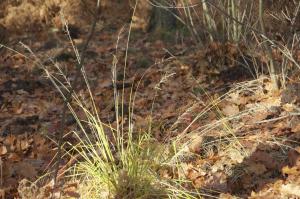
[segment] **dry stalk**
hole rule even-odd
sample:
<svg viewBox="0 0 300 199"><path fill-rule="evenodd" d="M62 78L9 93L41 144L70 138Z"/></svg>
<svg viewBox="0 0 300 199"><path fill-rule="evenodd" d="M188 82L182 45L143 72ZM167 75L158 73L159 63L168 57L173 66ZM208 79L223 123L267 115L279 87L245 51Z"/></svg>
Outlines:
<svg viewBox="0 0 300 199"><path fill-rule="evenodd" d="M275 90L278 90L278 84L276 74L273 57L272 54L272 50L269 44L265 42L263 42L263 45L266 51L269 61L269 71L272 83ZM259 20L261 28L262 34L265 38L266 34L265 27L263 17L264 10L263 5L263 1L261 0L259 0Z"/></svg>
<svg viewBox="0 0 300 199"><path fill-rule="evenodd" d="M72 97L72 95L78 84L78 88L82 87L81 76L82 67L83 67L86 56L85 55L89 44L94 34L97 22L98 22L98 17L100 13L100 0L97 0L96 13L92 16L94 17L92 25L87 38L81 50L81 53L79 58L78 63L76 66L76 72L73 84L74 85L67 94L65 98L64 99L64 104L62 112L61 121L59 130L58 135L58 146L56 160L56 164L54 170L53 176L54 182L54 188L56 187L57 183L58 176L60 163L61 163L62 155L62 150L64 131L66 123L66 115L68 107L70 104Z"/></svg>

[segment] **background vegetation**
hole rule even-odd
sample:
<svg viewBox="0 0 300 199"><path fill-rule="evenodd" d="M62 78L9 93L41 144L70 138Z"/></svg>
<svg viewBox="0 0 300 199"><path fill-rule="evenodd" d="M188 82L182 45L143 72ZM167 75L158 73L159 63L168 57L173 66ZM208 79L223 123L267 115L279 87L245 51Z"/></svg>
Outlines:
<svg viewBox="0 0 300 199"><path fill-rule="evenodd" d="M0 131L0 187L3 198L203 198L277 198L300 197L299 152L299 29L300 1L186 0L130 0L126 1L64 0L35 0L11 1L5 0L0 2L0 100L1 104Z"/></svg>

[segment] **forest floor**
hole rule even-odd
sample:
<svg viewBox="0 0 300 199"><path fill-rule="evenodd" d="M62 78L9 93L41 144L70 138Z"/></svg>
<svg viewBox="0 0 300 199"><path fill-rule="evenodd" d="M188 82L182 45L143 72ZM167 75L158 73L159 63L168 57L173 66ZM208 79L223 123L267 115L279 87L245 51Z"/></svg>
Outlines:
<svg viewBox="0 0 300 199"><path fill-rule="evenodd" d="M116 56L118 60L117 69L119 84L123 85L124 58L127 50L129 56L126 62L125 95L128 100L132 87L135 93L134 125L140 131L147 131L150 119L152 128L151 132L154 138L162 143L168 143L175 137L180 136L180 141L183 147L180 175L184 175L197 188L210 197L229 198L287 198L291 196L300 197L300 150L299 143L300 139L299 96L300 86L297 82L289 83L286 89L274 91L268 76L255 74L254 66L248 66L236 60L242 60L240 49L234 44L209 43L205 48L197 48L190 39L168 41L152 38L150 34L133 33L127 49L127 31L110 27L105 27L96 31L87 53L85 68L97 107L100 111L100 118L104 123L116 124L112 75L113 57ZM28 187L23 179L34 181L52 169L57 148L55 143L58 135L63 100L56 89L38 66L28 51L20 46L13 47L31 59L28 59L18 53L7 50L0 59L0 123L1 193L4 198L20 198ZM71 81L74 80L76 60L74 52L66 35L62 33L49 33L43 32L22 40L35 54L40 60L47 60L50 56L58 63ZM76 122L70 112L67 116L65 134L76 127ZM74 41L76 45L82 44L88 32L82 31ZM64 136L65 141L73 140L72 136ZM129 102L124 100L124 107L129 107ZM67 159L62 161L62 167L67 163ZM86 93L86 88L77 93ZM257 56L258 60L263 58Z"/></svg>

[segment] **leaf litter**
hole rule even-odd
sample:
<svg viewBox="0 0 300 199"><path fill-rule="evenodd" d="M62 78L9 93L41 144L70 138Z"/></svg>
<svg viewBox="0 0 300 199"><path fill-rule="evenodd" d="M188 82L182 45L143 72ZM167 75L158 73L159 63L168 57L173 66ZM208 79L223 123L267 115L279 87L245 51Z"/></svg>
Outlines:
<svg viewBox="0 0 300 199"><path fill-rule="evenodd" d="M145 38L136 38L130 50L138 53L128 58L127 91L132 87L137 88L136 82L142 78L137 91L133 117L138 131L144 131L149 128L147 118L151 119L155 138L163 143L177 136L183 138L175 143L182 148L179 164L181 169L174 175L167 169L160 169L160 175L166 179L181 176L191 181L193 186L206 193L224 198L248 197L253 198L276 198L278 194L283 197L295 196L299 197L300 167L299 133L298 96L298 85L293 84L280 93L272 91L268 77L262 76L254 80L249 74L239 76L243 71L236 70L234 63L229 61L228 70L220 70L218 61L225 57L234 60L238 57L236 46L229 43L225 44L213 43L204 50L190 50L182 55L182 50L188 46L178 46L173 53L179 55L173 58L166 49L171 48L160 39L153 44L145 42ZM53 140L57 134L60 122L60 112L63 102L47 80L42 78L27 67L33 63L8 53L8 59L1 64L0 83L1 90L0 95L1 105L0 128L1 192L8 198L48 198L54 192L55 198L62 195L76 198L80 197L76 191L78 183L67 182L63 185L62 192L54 189L52 181L48 179L37 184L33 183L41 175L50 171L56 148ZM114 108L110 65L112 56L108 53L115 50L113 41L117 36L103 30L93 43L91 49L97 56L96 61L90 58L85 69L91 80L91 85L95 92L95 102L101 111L99 116L107 123L115 124ZM68 60L58 59L70 73L70 79L75 74L71 67L74 61L71 56ZM44 35L33 45L38 49L43 45ZM66 130L77 128L71 118ZM124 56L125 45L120 43L120 57ZM43 47L43 51L37 52L39 57L49 51ZM147 55L147 60L139 60L143 55ZM66 135L65 140L72 141L72 137ZM11 80L11 73L15 76Z"/></svg>

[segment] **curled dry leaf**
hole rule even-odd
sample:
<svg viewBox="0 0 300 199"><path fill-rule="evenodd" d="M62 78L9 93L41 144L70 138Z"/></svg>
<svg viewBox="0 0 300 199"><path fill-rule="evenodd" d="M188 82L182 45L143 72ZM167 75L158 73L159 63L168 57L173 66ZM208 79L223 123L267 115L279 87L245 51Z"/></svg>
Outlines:
<svg viewBox="0 0 300 199"><path fill-rule="evenodd" d="M197 137L193 139L193 140L189 146L189 151L193 153L199 153L201 150L203 142L203 136L197 136Z"/></svg>
<svg viewBox="0 0 300 199"><path fill-rule="evenodd" d="M27 139L25 140L20 140L20 148L22 151L27 150L30 146L30 144Z"/></svg>
<svg viewBox="0 0 300 199"><path fill-rule="evenodd" d="M227 116L233 116L239 113L239 107L237 105L233 104L229 104L227 105L222 109L223 113Z"/></svg>
<svg viewBox="0 0 300 199"><path fill-rule="evenodd" d="M239 94L238 92L234 92L229 94L230 99L230 103L231 102L237 105L243 105L247 104L248 100L249 99L245 97L240 95Z"/></svg>
<svg viewBox="0 0 300 199"><path fill-rule="evenodd" d="M244 159L244 157L241 152L237 150L232 149L227 151L226 152L232 161L238 163L242 163Z"/></svg>
<svg viewBox="0 0 300 199"><path fill-rule="evenodd" d="M4 143L6 146L10 146L11 149L13 147L14 149L16 142L16 137L14 135L10 135L7 137L6 138L4 141Z"/></svg>
<svg viewBox="0 0 300 199"><path fill-rule="evenodd" d="M1 145L3 146L0 146L0 155L5 155L7 152L7 147L5 145Z"/></svg>

